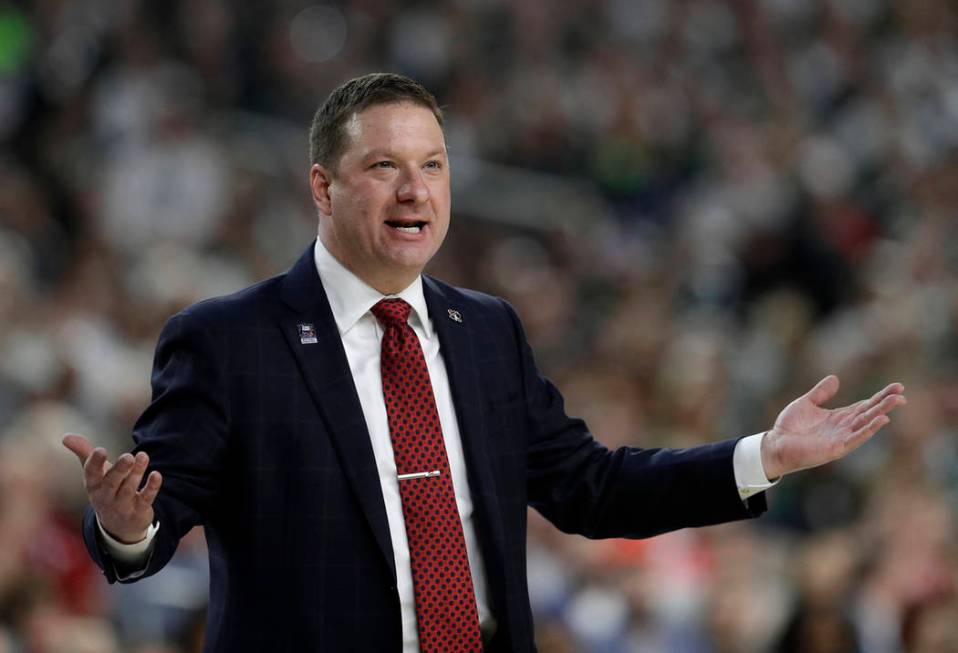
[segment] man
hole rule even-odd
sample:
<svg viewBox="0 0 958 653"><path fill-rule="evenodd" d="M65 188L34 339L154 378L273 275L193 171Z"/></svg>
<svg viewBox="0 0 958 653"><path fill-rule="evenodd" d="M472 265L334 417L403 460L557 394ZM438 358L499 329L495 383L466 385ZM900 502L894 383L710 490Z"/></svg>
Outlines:
<svg viewBox="0 0 958 653"><path fill-rule="evenodd" d="M157 572L172 556L179 538L198 523L205 527L212 575L206 651L534 651L525 562L526 507L531 504L561 529L594 537L637 537L759 515L765 508L762 490L770 478L835 459L864 442L889 420L886 413L904 401L901 384L892 384L869 400L833 411L819 407L837 391L838 380L829 376L786 408L768 433L685 450L604 449L579 420L565 416L560 393L539 374L517 317L503 300L450 286L421 273L444 239L450 220L449 168L439 109L432 95L413 80L379 73L354 79L332 92L312 124L310 186L319 215L318 238L289 272L230 296L202 302L171 318L159 339L153 373L153 400L134 428L135 452L108 463L107 453L77 434L63 440L82 462L90 501L83 528L88 548L110 582L133 580Z"/></svg>

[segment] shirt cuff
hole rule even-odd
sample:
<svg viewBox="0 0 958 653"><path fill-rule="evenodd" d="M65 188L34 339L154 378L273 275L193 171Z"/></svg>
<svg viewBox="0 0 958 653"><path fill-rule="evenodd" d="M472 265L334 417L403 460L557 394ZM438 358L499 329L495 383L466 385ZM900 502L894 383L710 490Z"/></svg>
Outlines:
<svg viewBox="0 0 958 653"><path fill-rule="evenodd" d="M779 479L770 482L765 474L761 459L761 445L765 432L741 438L736 444L733 454L733 466L735 479L741 499L745 500L754 495L764 491L778 483Z"/></svg>
<svg viewBox="0 0 958 653"><path fill-rule="evenodd" d="M97 515L96 522L104 543L111 557L117 561L129 565L136 565L148 561L152 542L159 528L159 522L150 524L144 539L136 543L128 544L120 542L110 535L102 526Z"/></svg>

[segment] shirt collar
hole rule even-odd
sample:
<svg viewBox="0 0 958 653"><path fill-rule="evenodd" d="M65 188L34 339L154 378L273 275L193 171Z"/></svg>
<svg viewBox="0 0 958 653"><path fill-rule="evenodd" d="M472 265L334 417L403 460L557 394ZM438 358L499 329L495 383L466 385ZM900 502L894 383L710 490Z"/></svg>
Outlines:
<svg viewBox="0 0 958 653"><path fill-rule="evenodd" d="M396 295L384 295L367 284L344 266L327 249L317 236L314 252L315 265L323 284L339 333L343 336L352 329L367 312L384 297L401 298L412 307L411 319L418 320L427 339L432 339L433 331L424 296L421 275L417 276L413 283Z"/></svg>

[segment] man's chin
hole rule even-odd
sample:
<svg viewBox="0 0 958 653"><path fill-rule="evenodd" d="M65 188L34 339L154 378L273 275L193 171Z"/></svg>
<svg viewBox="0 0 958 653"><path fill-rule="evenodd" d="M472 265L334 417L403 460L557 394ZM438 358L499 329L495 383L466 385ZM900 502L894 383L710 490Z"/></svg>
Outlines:
<svg viewBox="0 0 958 653"><path fill-rule="evenodd" d="M389 247L383 262L389 267L409 273L419 274L439 249L431 242L404 243L398 246Z"/></svg>
<svg viewBox="0 0 958 653"><path fill-rule="evenodd" d="M423 270L430 257L424 256L411 257L407 256L401 257L392 256L384 260L380 260L375 266L366 269L366 274L358 275L367 283L380 292L387 295L399 293L413 283Z"/></svg>

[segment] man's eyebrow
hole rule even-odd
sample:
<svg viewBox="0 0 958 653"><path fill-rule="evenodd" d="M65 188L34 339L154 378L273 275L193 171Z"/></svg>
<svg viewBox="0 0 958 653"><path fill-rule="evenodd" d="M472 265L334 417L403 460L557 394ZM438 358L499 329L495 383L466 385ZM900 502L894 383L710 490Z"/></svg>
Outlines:
<svg viewBox="0 0 958 653"><path fill-rule="evenodd" d="M363 156L362 160L366 160L376 158L395 158L399 155L392 151L387 149L372 149ZM425 158L430 158L442 155L442 156L446 156L446 150L443 148L438 148L429 152L425 156Z"/></svg>

